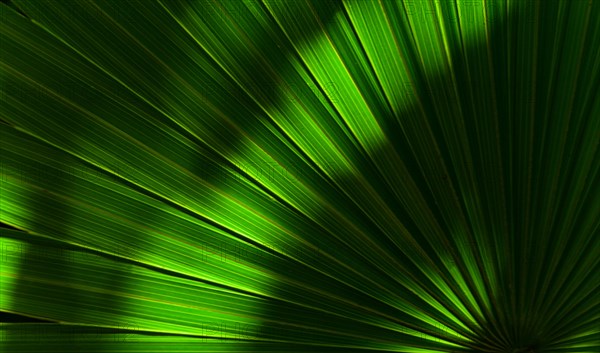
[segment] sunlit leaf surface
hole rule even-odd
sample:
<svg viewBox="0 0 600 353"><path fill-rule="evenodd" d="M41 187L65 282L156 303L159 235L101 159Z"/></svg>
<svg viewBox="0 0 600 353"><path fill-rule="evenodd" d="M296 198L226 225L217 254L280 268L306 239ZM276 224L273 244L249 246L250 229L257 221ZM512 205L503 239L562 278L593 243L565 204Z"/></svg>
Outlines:
<svg viewBox="0 0 600 353"><path fill-rule="evenodd" d="M600 94L600 1L593 0L5 0L0 4L1 256L0 299L2 352L597 352L600 348Z"/></svg>

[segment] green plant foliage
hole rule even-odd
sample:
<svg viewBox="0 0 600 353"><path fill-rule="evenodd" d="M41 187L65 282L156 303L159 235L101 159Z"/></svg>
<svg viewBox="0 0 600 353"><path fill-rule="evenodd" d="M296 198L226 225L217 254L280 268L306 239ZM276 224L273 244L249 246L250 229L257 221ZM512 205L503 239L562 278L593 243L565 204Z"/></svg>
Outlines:
<svg viewBox="0 0 600 353"><path fill-rule="evenodd" d="M589 352L600 351L600 98L600 1L588 0L7 0L0 4L0 265L0 312L22 320L0 324L2 352Z"/></svg>

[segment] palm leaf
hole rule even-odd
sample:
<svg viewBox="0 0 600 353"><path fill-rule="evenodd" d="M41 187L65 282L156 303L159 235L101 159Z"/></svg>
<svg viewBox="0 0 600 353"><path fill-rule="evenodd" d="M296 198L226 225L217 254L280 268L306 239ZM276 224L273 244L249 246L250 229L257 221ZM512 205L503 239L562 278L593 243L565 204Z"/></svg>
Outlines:
<svg viewBox="0 0 600 353"><path fill-rule="evenodd" d="M503 1L317 0L119 0L13 0L0 4L0 85L2 266L0 311L47 322L4 322L0 327L4 351L169 352L593 352L600 348L599 184L600 78L600 3L592 0Z"/></svg>

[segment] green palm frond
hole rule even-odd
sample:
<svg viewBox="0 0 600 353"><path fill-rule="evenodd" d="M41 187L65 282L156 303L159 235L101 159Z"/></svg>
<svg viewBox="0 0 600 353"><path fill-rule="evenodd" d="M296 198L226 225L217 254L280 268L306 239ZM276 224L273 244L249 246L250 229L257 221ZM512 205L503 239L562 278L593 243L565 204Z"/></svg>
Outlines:
<svg viewBox="0 0 600 353"><path fill-rule="evenodd" d="M600 347L600 157L598 149L600 126L600 2L592 0L13 0L0 3L1 258L0 297L2 351L16 352L597 352Z"/></svg>

